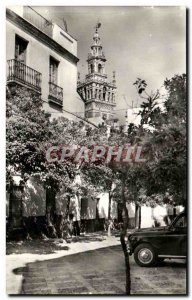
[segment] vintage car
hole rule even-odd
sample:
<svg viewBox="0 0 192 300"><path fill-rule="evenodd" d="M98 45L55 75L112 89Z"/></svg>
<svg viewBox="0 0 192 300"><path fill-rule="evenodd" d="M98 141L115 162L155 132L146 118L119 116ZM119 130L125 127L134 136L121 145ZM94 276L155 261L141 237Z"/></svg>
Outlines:
<svg viewBox="0 0 192 300"><path fill-rule="evenodd" d="M127 236L127 250L130 255L134 254L135 261L139 266L146 267L152 266L159 262L163 261L166 258L186 258L187 252L187 221L186 212L182 212L177 216L169 226L158 227L137 229L132 233Z"/></svg>

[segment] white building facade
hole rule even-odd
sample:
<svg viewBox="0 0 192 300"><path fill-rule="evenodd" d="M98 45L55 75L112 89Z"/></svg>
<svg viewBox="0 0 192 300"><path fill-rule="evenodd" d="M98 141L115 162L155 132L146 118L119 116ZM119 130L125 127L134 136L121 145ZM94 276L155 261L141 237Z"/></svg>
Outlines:
<svg viewBox="0 0 192 300"><path fill-rule="evenodd" d="M50 112L52 117L57 117L62 115L70 119L77 119L72 113L75 111L80 112L83 118L84 104L80 99L76 91L77 79L77 63L79 59L77 57L77 41L59 26L47 20L38 13L32 7L26 6L16 6L7 8L6 13L6 42L7 64L7 84L21 84L28 89L32 89L41 95L44 105L44 109L48 112Z"/></svg>

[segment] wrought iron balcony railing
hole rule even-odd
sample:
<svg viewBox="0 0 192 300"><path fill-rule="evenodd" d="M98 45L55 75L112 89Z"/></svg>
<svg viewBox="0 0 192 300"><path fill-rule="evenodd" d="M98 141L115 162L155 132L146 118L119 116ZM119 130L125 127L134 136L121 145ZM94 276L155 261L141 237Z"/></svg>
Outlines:
<svg viewBox="0 0 192 300"><path fill-rule="evenodd" d="M28 21L38 28L40 30L49 36L52 37L53 28L53 24L38 13L29 6L24 6L23 17Z"/></svg>
<svg viewBox="0 0 192 300"><path fill-rule="evenodd" d="M39 92L41 92L41 78L42 74L24 64L19 61L15 60L17 59L12 59L7 61L8 65L8 72L7 81L14 81L22 83L38 91Z"/></svg>
<svg viewBox="0 0 192 300"><path fill-rule="evenodd" d="M61 106L63 106L63 88L62 88L51 82L49 82L49 101L53 102Z"/></svg>

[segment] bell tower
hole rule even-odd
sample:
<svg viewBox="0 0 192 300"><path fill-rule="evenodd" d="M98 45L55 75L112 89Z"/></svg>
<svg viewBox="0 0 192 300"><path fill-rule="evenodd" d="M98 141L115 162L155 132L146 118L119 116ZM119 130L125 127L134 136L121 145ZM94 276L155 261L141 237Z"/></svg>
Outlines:
<svg viewBox="0 0 192 300"><path fill-rule="evenodd" d="M98 22L95 28L95 32L93 38L93 42L90 53L89 52L87 61L88 65L88 73L85 77L84 81L80 81L80 74L78 74L77 90L79 94L85 103L85 118L91 118L100 117L105 120L113 120L115 113L114 109L116 106L115 100L116 90L116 85L115 72L113 72L113 80L110 82L106 73L105 68L106 59L104 54L99 35L98 30L102 24Z"/></svg>

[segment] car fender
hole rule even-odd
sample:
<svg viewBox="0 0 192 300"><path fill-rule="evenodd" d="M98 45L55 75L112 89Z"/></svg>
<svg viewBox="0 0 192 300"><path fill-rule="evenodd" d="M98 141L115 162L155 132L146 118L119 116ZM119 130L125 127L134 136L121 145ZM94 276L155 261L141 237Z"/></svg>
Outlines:
<svg viewBox="0 0 192 300"><path fill-rule="evenodd" d="M144 237L140 238L133 244L131 248L132 248L132 253L133 253L136 247L141 244L148 244L152 247L157 251L158 247L159 246L155 245L152 243L150 238L148 237Z"/></svg>

